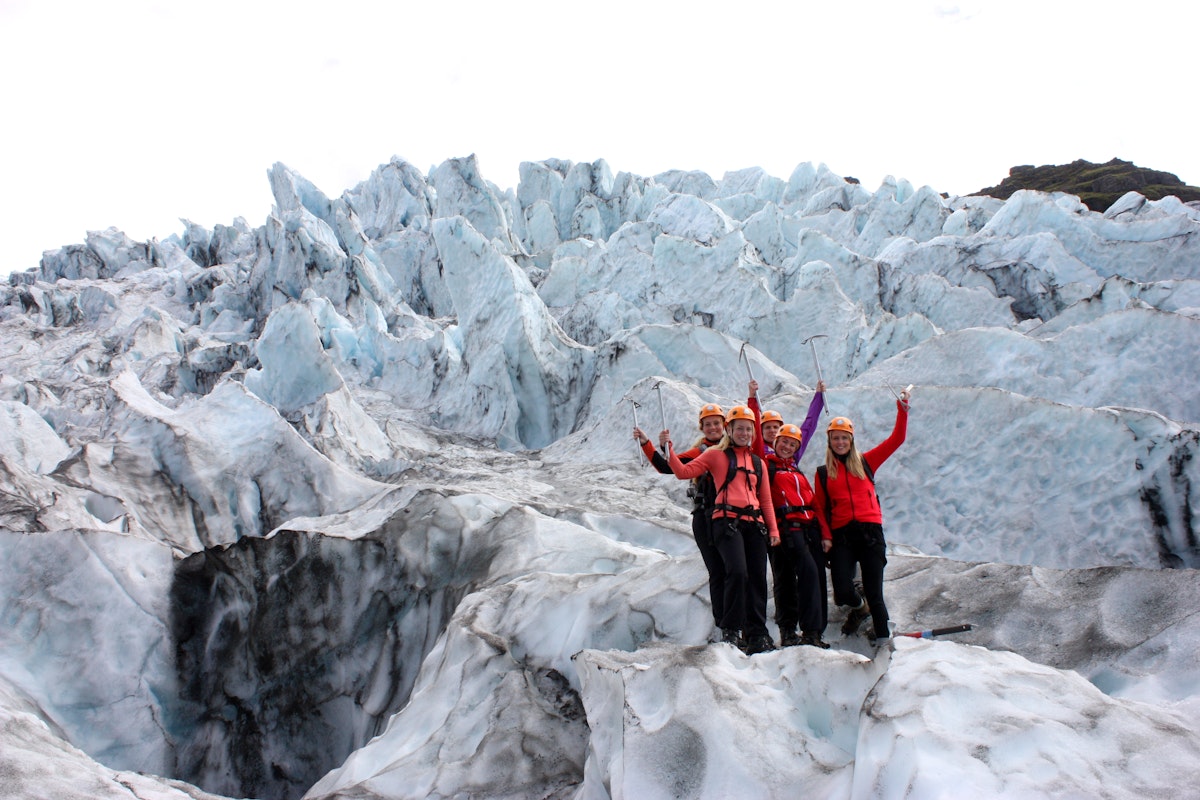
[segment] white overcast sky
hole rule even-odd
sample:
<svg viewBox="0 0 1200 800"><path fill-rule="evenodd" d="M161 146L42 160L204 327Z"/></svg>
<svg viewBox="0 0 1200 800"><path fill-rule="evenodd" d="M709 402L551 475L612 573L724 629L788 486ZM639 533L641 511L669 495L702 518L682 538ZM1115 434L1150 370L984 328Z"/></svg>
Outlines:
<svg viewBox="0 0 1200 800"><path fill-rule="evenodd" d="M280 160L335 197L397 154L425 172L448 158L477 154L483 176L503 188L516 187L520 161L605 159L612 169L648 176L670 169L697 169L718 178L727 171L757 166L785 179L800 162L821 163L874 189L887 174L961 195L1000 182L1012 165L1123 158L1200 185L1196 50L1200 5L1195 0L1118 2L1049 0L693 2L367 1L0 0L0 221L0 275L36 266L43 250L84 241L87 231L116 226L138 241L181 232L183 217L209 228L239 216L258 227L272 210L266 171Z"/></svg>

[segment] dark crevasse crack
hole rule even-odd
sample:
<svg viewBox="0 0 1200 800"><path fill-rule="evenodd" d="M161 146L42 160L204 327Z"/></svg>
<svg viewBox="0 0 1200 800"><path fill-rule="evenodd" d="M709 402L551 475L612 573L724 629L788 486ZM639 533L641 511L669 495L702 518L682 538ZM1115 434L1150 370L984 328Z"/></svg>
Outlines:
<svg viewBox="0 0 1200 800"><path fill-rule="evenodd" d="M388 719L407 702L421 664L463 597L474 589L474 571L485 568L487 559L466 558L457 569L434 570L401 551L401 535L421 535L396 520L368 538L350 540L300 532L282 532L269 539L244 539L231 546L198 553L179 562L171 590L171 627L180 695L167 716L167 727L176 745L175 776L216 794L278 800L295 799L383 729Z"/></svg>

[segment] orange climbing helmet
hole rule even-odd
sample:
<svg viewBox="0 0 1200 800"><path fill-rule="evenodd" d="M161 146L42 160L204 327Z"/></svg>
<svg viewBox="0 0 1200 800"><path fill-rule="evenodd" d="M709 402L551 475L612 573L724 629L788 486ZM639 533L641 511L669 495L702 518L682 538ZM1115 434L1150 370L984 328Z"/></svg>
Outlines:
<svg viewBox="0 0 1200 800"><path fill-rule="evenodd" d="M799 443L803 443L803 435L800 427L794 424L785 424L779 429L775 438L784 437L793 439Z"/></svg>
<svg viewBox="0 0 1200 800"><path fill-rule="evenodd" d="M854 432L852 423L848 418L839 416L832 419L827 429L827 433L835 431L840 431L845 432L853 436Z"/></svg>
<svg viewBox="0 0 1200 800"><path fill-rule="evenodd" d="M749 420L752 424L755 420L755 416L752 410L745 406L738 406L731 408L726 417L727 425L737 420Z"/></svg>
<svg viewBox="0 0 1200 800"><path fill-rule="evenodd" d="M772 410L768 410L762 413L761 422L764 424L770 422L783 422L783 417L779 412Z"/></svg>
<svg viewBox="0 0 1200 800"><path fill-rule="evenodd" d="M713 416L724 418L725 414L724 410L718 405L710 403L700 407L698 418L698 423L702 428L703 421L706 417Z"/></svg>

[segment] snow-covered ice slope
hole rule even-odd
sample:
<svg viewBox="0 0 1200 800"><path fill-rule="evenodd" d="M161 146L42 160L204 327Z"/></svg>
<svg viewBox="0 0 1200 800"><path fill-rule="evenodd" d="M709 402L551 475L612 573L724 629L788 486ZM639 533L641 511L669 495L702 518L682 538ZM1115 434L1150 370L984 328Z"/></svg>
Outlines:
<svg viewBox="0 0 1200 800"><path fill-rule="evenodd" d="M0 288L0 694L0 797L160 796L165 797L787 797L803 790L830 797L929 797L975 785L990 796L1194 797L1200 703L1199 417L1195 352L1200 352L1200 210L1178 202L1128 196L1101 215L1069 196L1022 192L1007 200L947 197L890 177L874 191L807 163L784 179L750 168L719 177L675 170L648 177L559 160L523 164L517 189L500 190L466 157L443 162L427 176L398 158L335 198L282 164L268 173L276 208L259 228L243 220L136 243L114 228L54 251ZM744 402L751 371L765 406L799 422L821 371L830 413L852 416L864 450L889 434L898 389L915 384L907 442L877 473L890 549L886 594L901 630L971 622L975 629L942 642L900 640L873 660L861 640L833 637L834 649L791 648L750 658L710 638L705 572L691 537L684 483L650 470L630 437L633 424L691 441L699 404ZM801 465L810 475L825 450L820 432Z"/></svg>

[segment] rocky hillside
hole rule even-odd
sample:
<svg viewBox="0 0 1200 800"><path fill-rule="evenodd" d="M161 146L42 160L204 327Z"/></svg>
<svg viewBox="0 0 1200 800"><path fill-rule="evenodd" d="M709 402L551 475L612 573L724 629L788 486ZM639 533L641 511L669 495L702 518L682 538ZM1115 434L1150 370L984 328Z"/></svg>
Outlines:
<svg viewBox="0 0 1200 800"><path fill-rule="evenodd" d="M1079 159L1067 165L1017 166L1011 168L1009 176L996 186L981 189L973 194L1006 199L1018 190L1031 189L1048 192L1059 191L1076 195L1092 210L1102 212L1128 191L1136 191L1152 201L1173 194L1184 202L1200 201L1200 187L1186 185L1175 174L1138 167L1132 163L1115 158L1101 165Z"/></svg>

